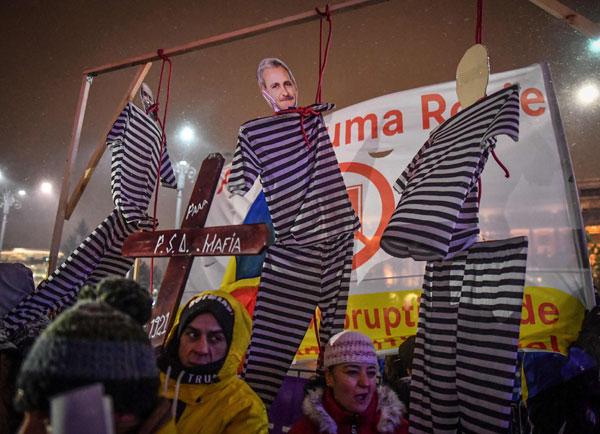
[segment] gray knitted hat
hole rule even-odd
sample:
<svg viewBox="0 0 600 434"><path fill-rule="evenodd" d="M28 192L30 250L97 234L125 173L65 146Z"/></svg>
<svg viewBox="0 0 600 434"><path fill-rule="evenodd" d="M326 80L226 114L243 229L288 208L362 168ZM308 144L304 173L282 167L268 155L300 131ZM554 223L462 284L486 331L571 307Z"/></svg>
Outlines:
<svg viewBox="0 0 600 434"><path fill-rule="evenodd" d="M129 316L103 302L91 301L80 301L71 308L64 311L44 332L35 343L22 365L17 381L18 394L15 403L19 411L47 410L51 397L78 387L99 382L103 384L106 393L112 396L116 412L122 414L131 413L140 415L149 413L156 403L159 378L152 347L143 328Z"/></svg>

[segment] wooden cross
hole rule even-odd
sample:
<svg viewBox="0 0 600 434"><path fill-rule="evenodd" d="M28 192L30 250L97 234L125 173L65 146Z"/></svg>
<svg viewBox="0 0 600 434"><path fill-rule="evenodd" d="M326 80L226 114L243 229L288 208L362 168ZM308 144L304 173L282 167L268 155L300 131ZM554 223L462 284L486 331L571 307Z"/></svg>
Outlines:
<svg viewBox="0 0 600 434"><path fill-rule="evenodd" d="M158 353L164 344L168 332L172 326L189 274L195 256L222 256L259 254L272 240L271 232L266 224L257 224L211 227L203 227L218 183L224 160L220 154L216 153L208 156L202 163L180 230L171 230L133 233L124 242L122 252L124 257L171 257L169 261L153 310L152 318L147 325L147 332L154 348Z"/></svg>

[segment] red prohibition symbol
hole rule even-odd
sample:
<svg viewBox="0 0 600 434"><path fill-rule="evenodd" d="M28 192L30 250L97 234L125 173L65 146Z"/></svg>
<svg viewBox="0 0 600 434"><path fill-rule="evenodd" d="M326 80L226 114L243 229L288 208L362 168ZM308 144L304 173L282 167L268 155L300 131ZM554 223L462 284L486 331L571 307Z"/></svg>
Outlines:
<svg viewBox="0 0 600 434"><path fill-rule="evenodd" d="M371 166L362 163L354 162L345 162L339 164L340 168L343 173L354 173L362 176L368 179L376 188L381 201L381 213L380 220L374 235L370 238L363 233L361 228L356 232L355 237L363 243L364 247L355 254L353 260L353 270L359 267L365 263L379 250L381 236L387 225L395 208L395 202L392 189L388 181L381 173Z"/></svg>

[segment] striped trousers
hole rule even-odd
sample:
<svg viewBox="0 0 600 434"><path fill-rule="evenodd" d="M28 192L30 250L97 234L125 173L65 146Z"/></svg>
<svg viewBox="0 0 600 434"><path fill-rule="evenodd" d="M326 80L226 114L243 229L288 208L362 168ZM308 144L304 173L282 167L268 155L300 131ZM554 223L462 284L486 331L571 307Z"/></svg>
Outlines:
<svg viewBox="0 0 600 434"><path fill-rule="evenodd" d="M524 236L511 239L477 243L448 261L428 262L425 273L413 361L410 400L409 433L500 433L509 431L510 409L516 373L518 343L527 258L527 240Z"/></svg>
<svg viewBox="0 0 600 434"><path fill-rule="evenodd" d="M321 350L331 336L344 330L344 326L353 256L354 236L350 233L341 236L334 240L312 246L284 245L276 243L268 247L262 272L253 318L253 329L249 348L246 356L243 375L244 379L261 398L268 409L276 395L307 330L317 306L321 312L321 325L319 331Z"/></svg>
<svg viewBox="0 0 600 434"><path fill-rule="evenodd" d="M100 224L46 280L42 281L33 293L18 304L2 319L8 332L12 334L23 325L33 320L59 311L75 303L79 290L86 284L95 285L103 278L111 275L124 276L132 266L134 259L122 257L121 250L125 238L137 229L132 225L126 222L116 207L109 216L103 220Z"/></svg>

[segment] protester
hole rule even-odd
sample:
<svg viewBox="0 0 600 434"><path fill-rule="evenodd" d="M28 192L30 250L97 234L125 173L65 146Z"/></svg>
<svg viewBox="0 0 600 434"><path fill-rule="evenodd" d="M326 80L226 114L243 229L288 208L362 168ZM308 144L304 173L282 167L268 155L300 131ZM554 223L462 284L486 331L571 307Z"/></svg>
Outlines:
<svg viewBox="0 0 600 434"><path fill-rule="evenodd" d="M168 336L164 351L159 358L160 376L165 397L172 401L172 414L175 419L178 432L182 434L239 433L268 433L268 424L265 406L253 390L236 375L249 343L251 330L251 319L244 307L231 295L222 291L208 291L191 298L180 311Z"/></svg>
<svg viewBox="0 0 600 434"><path fill-rule="evenodd" d="M600 307L596 306L586 312L578 338L569 348L567 355L556 353L526 353L523 371L528 382L528 392L527 407L529 424L533 434L590 434L600 432L600 382L599 377L600 367Z"/></svg>
<svg viewBox="0 0 600 434"><path fill-rule="evenodd" d="M33 292L35 287L32 271L22 263L0 263L0 318L8 312L24 298Z"/></svg>
<svg viewBox="0 0 600 434"><path fill-rule="evenodd" d="M385 363L384 375L383 379L385 384L389 385L394 391L406 408L407 412L409 408L410 388L412 361L416 335L411 335L399 346L397 356L386 356Z"/></svg>
<svg viewBox="0 0 600 434"><path fill-rule="evenodd" d="M408 433L408 424L404 417L404 406L392 390L385 385L376 387L378 368L377 356L370 338L359 332L347 330L333 336L327 344L324 351L323 366L325 370L326 387L319 386L309 389L302 406L305 417L296 423L288 434L347 433L365 434L370 433Z"/></svg>
<svg viewBox="0 0 600 434"><path fill-rule="evenodd" d="M22 422L22 415L13 408L13 400L16 390L16 377L22 363L24 355L28 352L35 339L49 324L49 318L41 317L34 321L27 323L20 333L14 337L14 340L8 340L4 334L5 330L0 324L0 360L0 433L14 433ZM0 263L0 317L7 313L23 299L34 291L35 285L32 271L22 263Z"/></svg>
<svg viewBox="0 0 600 434"><path fill-rule="evenodd" d="M114 427L116 433L137 432L166 434L177 432L168 410L168 405L162 405L156 394L160 383L152 346L142 327L129 316L104 302L83 300L78 302L58 316L36 341L24 362L17 380L18 393L15 402L17 409L25 412L25 420L20 433L47 433L50 400L55 396L89 385L100 383L106 395L111 396L114 407Z"/></svg>
<svg viewBox="0 0 600 434"><path fill-rule="evenodd" d="M22 263L0 263L0 317L4 316L5 312L9 311L36 290L32 271ZM16 349L22 353L27 351L39 334L46 328L49 323L49 319L43 316L31 321L24 323L22 328L9 339L7 337L7 332L1 319L0 320L0 350L11 349Z"/></svg>

